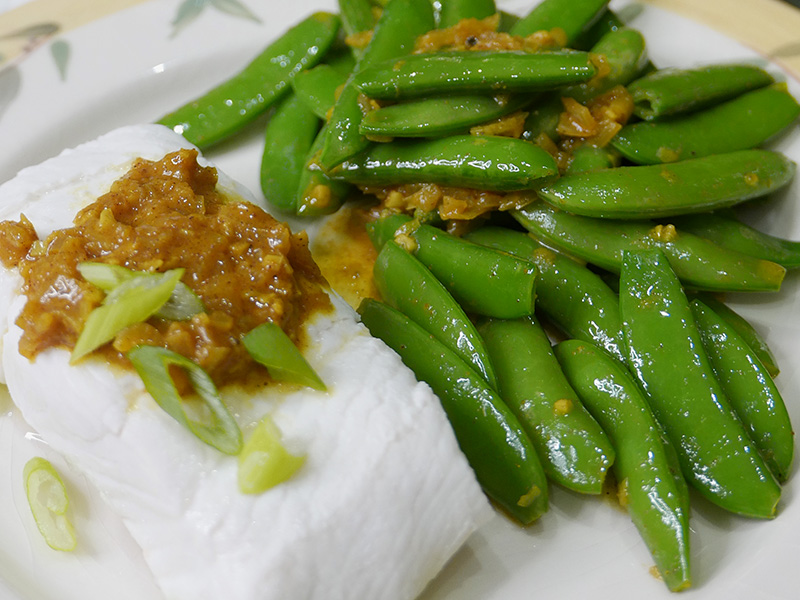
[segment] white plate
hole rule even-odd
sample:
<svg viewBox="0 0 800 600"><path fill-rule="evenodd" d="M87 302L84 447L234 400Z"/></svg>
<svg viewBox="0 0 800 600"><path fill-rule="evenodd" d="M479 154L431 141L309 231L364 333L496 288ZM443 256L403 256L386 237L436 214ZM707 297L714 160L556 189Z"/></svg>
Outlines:
<svg viewBox="0 0 800 600"><path fill-rule="evenodd" d="M0 75L0 181L10 178L19 170L120 125L153 120L242 67L274 36L315 9L334 9L334 0L295 0L291 2L248 2L261 23L221 13L209 5L196 20L174 35L172 23L180 1L162 0L136 6L61 36L57 53L67 57L63 78L48 44ZM5 395L0 400L0 598L35 600L157 600L161 598L135 544L98 496L27 428ZM609 500L581 497L555 488L550 512L525 531L499 517L475 534L419 600L505 600L511 598L666 598L671 596L651 574L652 560L626 515ZM728 516L695 497L692 519L695 588L683 595L703 599L797 598L797 557L800 553L800 501L796 500L797 479L786 486L778 518L768 523ZM653 61L661 67L739 60L766 62L747 48L697 24L670 13L621 0L612 4L646 35ZM72 491L74 520L82 540L78 551L67 555L48 550L35 529L22 492L21 468L33 454L45 454L61 467ZM790 273L781 293L733 297L734 306L765 333L783 369L778 381L796 423L800 422L798 276ZM257 126L208 153L223 169L257 193L261 127ZM797 199L800 187L797 183L753 217L756 224L776 234L800 239ZM776 146L800 161L800 141L795 130ZM532 3L522 0L498 1L500 8L524 14ZM799 96L796 82L790 81L791 89Z"/></svg>

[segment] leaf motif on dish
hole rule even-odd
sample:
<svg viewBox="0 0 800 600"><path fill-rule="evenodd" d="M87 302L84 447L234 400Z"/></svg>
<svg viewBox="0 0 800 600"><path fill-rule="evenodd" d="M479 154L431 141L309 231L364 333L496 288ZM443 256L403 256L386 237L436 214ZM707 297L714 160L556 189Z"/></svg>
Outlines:
<svg viewBox="0 0 800 600"><path fill-rule="evenodd" d="M0 37L0 41L6 41L11 48L11 51L5 51L0 57L0 67L13 63L17 63L41 46L58 33L61 29L59 24L52 22L43 22L27 26L4 35Z"/></svg>
<svg viewBox="0 0 800 600"><path fill-rule="evenodd" d="M70 53L70 46L65 40L55 40L50 47L50 51L57 68L62 81L66 81L67 69Z"/></svg>
<svg viewBox="0 0 800 600"><path fill-rule="evenodd" d="M239 0L185 0L179 5L177 13L171 24L173 25L173 31L170 37L175 37L187 26L201 15L206 7L210 6L226 14L260 23L260 19L245 5Z"/></svg>

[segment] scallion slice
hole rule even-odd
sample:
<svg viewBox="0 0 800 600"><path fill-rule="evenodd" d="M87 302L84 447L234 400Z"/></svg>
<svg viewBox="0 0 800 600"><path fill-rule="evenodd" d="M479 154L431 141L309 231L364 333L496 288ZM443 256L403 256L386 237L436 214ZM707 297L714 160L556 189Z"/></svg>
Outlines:
<svg viewBox="0 0 800 600"><path fill-rule="evenodd" d="M265 323L252 330L242 338L245 347L254 360L266 367L271 377L276 380L302 384L323 392L327 389L324 383L305 359L302 354L282 329L276 323Z"/></svg>
<svg viewBox="0 0 800 600"><path fill-rule="evenodd" d="M166 412L204 442L226 454L237 455L242 449L242 435L237 423L223 402L216 387L208 374L198 365L182 355L162 347L142 345L130 350L127 356L142 379L147 391ZM185 371L195 391L208 413L207 423L189 417L185 409L184 403L169 371L171 366L179 367Z"/></svg>
<svg viewBox="0 0 800 600"><path fill-rule="evenodd" d="M103 263L83 262L77 266L81 274L86 280L95 285L113 297L114 291L128 281L138 277L157 277L161 274L133 270L122 266ZM170 320L186 320L206 310L199 296L183 282L178 282L169 299L154 315L158 317Z"/></svg>
<svg viewBox="0 0 800 600"><path fill-rule="evenodd" d="M69 500L66 489L62 480L58 473L49 461L40 457L34 457L28 461L24 467L23 473L26 496L38 529L48 545L55 550L66 551L73 551L78 543L73 526L66 514L69 504Z"/></svg>
<svg viewBox="0 0 800 600"><path fill-rule="evenodd" d="M247 441L238 457L238 470L237 475L240 492L247 494L259 494L291 478L294 474L305 462L305 456L299 456L289 453L283 445L281 433L271 418L267 415L259 423Z"/></svg>
<svg viewBox="0 0 800 600"><path fill-rule="evenodd" d="M149 277L136 277L125 282L114 288L102 304L90 313L72 352L71 359L72 363L111 340L123 329L129 326L146 320L168 301L183 273L183 269L175 269Z"/></svg>

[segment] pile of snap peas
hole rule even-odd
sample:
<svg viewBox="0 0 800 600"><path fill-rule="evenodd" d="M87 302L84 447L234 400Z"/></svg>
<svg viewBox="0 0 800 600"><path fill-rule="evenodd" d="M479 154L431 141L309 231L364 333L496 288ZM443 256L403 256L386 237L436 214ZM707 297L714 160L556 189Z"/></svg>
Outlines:
<svg viewBox="0 0 800 600"><path fill-rule="evenodd" d="M732 207L776 193L793 180L796 165L785 155L762 147L796 123L800 105L766 70L747 64L708 65L692 69L660 68L649 61L644 36L624 24L602 0L543 0L521 17L499 12L493 0L339 0L339 13L316 13L291 28L235 77L159 120L204 149L235 134L269 111L260 176L263 195L278 213L311 218L333 214L347 201L374 205L373 191L413 189L421 184L499 194L503 206L456 225L434 207L384 209L366 228L377 254L373 275L380 298L363 298L357 312L372 334L384 340L440 398L460 444L488 496L508 515L526 526L548 510L548 486L555 484L583 494L601 494L610 473L669 590L690 587L689 487L728 512L755 518L773 518L792 465L794 442L787 409L773 380L780 368L757 329L719 300L718 292L777 292L788 269L800 267L800 243L771 236L740 222ZM414 51L420 37L467 20L490 20L506 40L550 40L542 47ZM629 104L629 115L601 124L602 135L574 135L586 108L611 94ZM479 135L515 115L520 126L513 135Z"/></svg>

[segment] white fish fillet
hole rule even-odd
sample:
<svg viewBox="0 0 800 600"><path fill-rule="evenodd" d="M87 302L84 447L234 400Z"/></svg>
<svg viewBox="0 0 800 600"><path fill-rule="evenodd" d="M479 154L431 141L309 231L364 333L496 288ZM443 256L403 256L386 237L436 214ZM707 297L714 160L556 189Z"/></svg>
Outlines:
<svg viewBox="0 0 800 600"><path fill-rule="evenodd" d="M91 360L71 367L67 350L49 349L31 362L17 352L21 330L13 323L25 300L19 293L20 275L6 269L0 276L0 299L3 373L11 395L27 421L47 442L87 476L126 523L167 599L284 600L412 600L492 511L459 449L437 398L407 370L393 352L368 334L346 303L334 297L335 313L317 318L307 326L312 343L306 357L330 388L327 394L306 389L284 395L272 389L253 397L228 399L244 431L268 412L282 431L288 449L307 454L306 465L289 481L258 496L240 494L236 482L236 460L203 444L162 411L146 393L137 375ZM17 219L23 212L41 235L70 225L76 211L106 191L138 155L152 160L189 143L159 125L122 128L25 171L0 188L0 219ZM221 185L232 187L221 173Z"/></svg>

